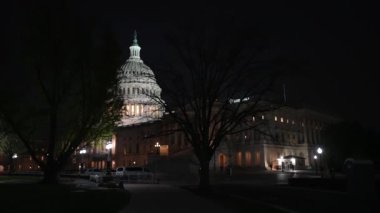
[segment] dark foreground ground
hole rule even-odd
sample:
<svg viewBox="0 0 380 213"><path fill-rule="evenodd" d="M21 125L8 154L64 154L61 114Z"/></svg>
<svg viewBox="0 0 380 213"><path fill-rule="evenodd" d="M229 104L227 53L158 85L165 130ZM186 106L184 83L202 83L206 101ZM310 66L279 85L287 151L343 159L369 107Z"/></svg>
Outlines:
<svg viewBox="0 0 380 213"><path fill-rule="evenodd" d="M380 181L376 179L374 191L371 195L364 193L358 194L354 194L347 192L347 182L344 176L339 176L334 179L323 178L307 173L303 173L261 172L241 175L237 174L229 178L221 178L215 182L211 189L210 193L199 193L196 187L190 186L185 186L184 188L208 199L218 202L226 208L238 213L259 212L380 212L380 193L379 189Z"/></svg>
<svg viewBox="0 0 380 213"><path fill-rule="evenodd" d="M380 200L378 191L372 196L359 197L346 192L344 179L337 177L336 181L322 180L315 176L305 173L259 172L255 173L239 174L235 173L231 176L216 177L212 178L213 184L211 190L207 193L199 193L195 184L186 184L182 181L174 180L163 180L158 184L141 184L129 183L124 185L127 192L117 189L107 189L96 186L96 184L83 179L67 179L66 184L55 186L46 186L30 182L36 177L16 177L16 182L12 184L13 177L0 177L1 212L71 212L146 213L175 212L187 213L216 212L220 213L277 212L287 212L291 213L302 212L380 212L379 206Z"/></svg>
<svg viewBox="0 0 380 213"><path fill-rule="evenodd" d="M379 200L378 198L368 199L362 199L338 192L328 191L313 190L309 188L300 188L284 186L268 186L238 185L215 185L209 194L202 194L198 195L217 202L218 202L226 208L231 210L234 212L246 213L251 212L379 212L380 210L378 206ZM198 194L197 190L193 188L187 188L191 191Z"/></svg>
<svg viewBox="0 0 380 213"><path fill-rule="evenodd" d="M34 212L39 213L66 212L90 212L92 213L117 212L128 204L129 196L127 192L117 189L107 189L99 187L90 189L88 188L80 188L75 185L69 180L63 181L63 184L55 185L46 185L38 183L38 177L22 177L2 176L0 179L0 196L1 200L0 211L2 213Z"/></svg>

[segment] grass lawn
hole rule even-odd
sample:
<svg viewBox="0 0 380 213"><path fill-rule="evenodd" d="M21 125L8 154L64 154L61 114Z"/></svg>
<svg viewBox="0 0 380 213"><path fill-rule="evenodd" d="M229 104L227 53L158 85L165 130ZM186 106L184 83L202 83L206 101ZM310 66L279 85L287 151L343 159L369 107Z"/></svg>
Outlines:
<svg viewBox="0 0 380 213"><path fill-rule="evenodd" d="M53 185L47 185L36 183L2 183L0 186L0 212L4 213L9 212L37 212L41 213L62 212L92 212L90 213L105 212L110 213L117 212L127 205L130 195L126 192L118 189L96 190L79 189L72 185L67 184Z"/></svg>
<svg viewBox="0 0 380 213"><path fill-rule="evenodd" d="M29 181L37 181L41 180L41 177L37 176L22 176L6 175L0 175L0 184L3 181L17 181L21 180L22 182L22 180Z"/></svg>

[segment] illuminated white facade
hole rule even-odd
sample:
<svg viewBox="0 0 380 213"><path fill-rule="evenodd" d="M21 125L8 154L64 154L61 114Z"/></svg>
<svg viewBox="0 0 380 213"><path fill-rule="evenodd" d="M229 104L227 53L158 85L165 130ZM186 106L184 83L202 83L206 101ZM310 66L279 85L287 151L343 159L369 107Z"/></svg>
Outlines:
<svg viewBox="0 0 380 213"><path fill-rule="evenodd" d="M121 126L126 126L160 119L163 114L163 110L158 103L161 99L161 89L157 83L153 72L148 66L144 64L140 57L140 53L141 47L138 45L136 32L135 31L133 42L130 47L130 56L120 70L120 86L124 99L123 115L121 123Z"/></svg>

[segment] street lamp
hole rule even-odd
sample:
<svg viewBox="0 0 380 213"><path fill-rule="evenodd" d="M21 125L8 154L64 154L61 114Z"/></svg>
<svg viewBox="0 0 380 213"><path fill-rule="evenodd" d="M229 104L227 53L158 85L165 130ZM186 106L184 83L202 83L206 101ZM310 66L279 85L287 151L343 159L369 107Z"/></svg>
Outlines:
<svg viewBox="0 0 380 213"><path fill-rule="evenodd" d="M159 142L155 142L157 143L153 146L156 148L156 152L157 156L158 156L159 156L160 152L160 146ZM157 157L154 164L155 169L154 167L155 172L154 177L155 175L155 179L157 179L156 172L157 174L157 170L158 158L159 157Z"/></svg>
<svg viewBox="0 0 380 213"><path fill-rule="evenodd" d="M322 148L318 147L317 149L317 153L321 155L323 152Z"/></svg>
<svg viewBox="0 0 380 213"><path fill-rule="evenodd" d="M314 159L315 167L316 175L318 175L318 169L317 162L318 156L316 155L314 155Z"/></svg>
<svg viewBox="0 0 380 213"><path fill-rule="evenodd" d="M106 145L106 149L108 150L107 163L107 174L111 174L111 159L112 143L110 142L109 141Z"/></svg>
<svg viewBox="0 0 380 213"><path fill-rule="evenodd" d="M322 162L323 164L322 160L322 156L323 150L321 147L318 147L317 150L318 155L320 156L319 159L319 163L321 176L323 179L323 167Z"/></svg>
<svg viewBox="0 0 380 213"><path fill-rule="evenodd" d="M157 143L153 146L156 148L156 154L159 155L160 153L160 146L159 142L155 142Z"/></svg>
<svg viewBox="0 0 380 213"><path fill-rule="evenodd" d="M18 157L17 153L14 153L12 156L12 160L11 165L12 163L11 168L12 166L11 170L13 170L10 172L14 172L15 168L16 164L15 166L16 163L15 162Z"/></svg>
<svg viewBox="0 0 380 213"><path fill-rule="evenodd" d="M79 152L80 156L81 156L80 171L82 174L84 172L84 168L83 155L87 153L86 149L81 149Z"/></svg>

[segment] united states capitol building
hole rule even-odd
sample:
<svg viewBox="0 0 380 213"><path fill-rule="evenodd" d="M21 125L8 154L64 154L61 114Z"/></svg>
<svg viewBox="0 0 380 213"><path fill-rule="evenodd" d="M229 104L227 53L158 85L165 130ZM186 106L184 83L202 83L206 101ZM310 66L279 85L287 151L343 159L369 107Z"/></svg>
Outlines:
<svg viewBox="0 0 380 213"><path fill-rule="evenodd" d="M182 132L175 132L171 134L159 134L166 130L175 128L175 124L165 117L164 110L150 97L161 98L161 88L157 83L153 72L148 66L144 64L140 56L141 47L139 47L136 34L130 49L130 56L121 69L121 86L125 99L125 112L122 120L122 124L114 134L113 143L114 147L113 154L113 167L126 166L147 166L158 160L163 165L167 164L163 161L172 162L171 167L177 170L185 169L197 168L196 160L192 153L192 149ZM221 171L228 167L245 168L278 169L292 165L298 168L308 168L312 166L315 147L321 143L323 129L331 123L336 122L336 118L313 110L288 107L284 107L275 111L269 112L252 118L252 122L266 121L266 126L258 131L254 129L249 130L227 137L217 150L210 164L214 170ZM170 169L163 166L163 170ZM177 162L188 162L186 164Z"/></svg>
<svg viewBox="0 0 380 213"><path fill-rule="evenodd" d="M130 49L130 56L121 67L119 74L121 91L124 97L124 106L122 110L123 115L118 127L111 139L102 143L97 143L76 152L68 166L72 169L79 168L95 168L106 169L107 161L111 161L112 168L124 166L154 166L164 172L176 172L185 173L191 171L197 173L198 165L191 146L187 141L183 133L177 131L170 134L160 134L167 130L176 127L174 123L166 118L164 110L157 101L161 101L161 89L156 80L155 75L151 68L144 63L140 56L140 48L136 32ZM323 140L322 133L326 126L337 121L334 117L310 109L287 107L251 117L252 122L265 122L265 126L259 130L255 129L246 130L234 135L227 136L217 149L210 163L210 170L216 172L225 172L227 168L236 168L248 170L253 169L265 169L269 170L288 169L292 166L298 169L309 168L313 167L313 157L315 153L315 149ZM29 163L23 163L16 168L21 170L25 169L36 170L35 166L30 159L26 159ZM107 143L112 145L111 150L106 148Z"/></svg>

